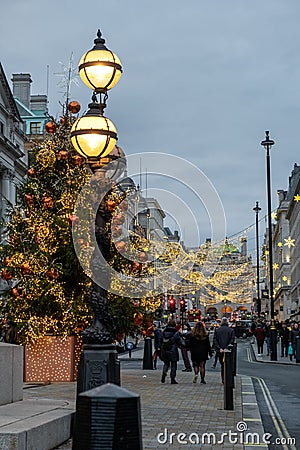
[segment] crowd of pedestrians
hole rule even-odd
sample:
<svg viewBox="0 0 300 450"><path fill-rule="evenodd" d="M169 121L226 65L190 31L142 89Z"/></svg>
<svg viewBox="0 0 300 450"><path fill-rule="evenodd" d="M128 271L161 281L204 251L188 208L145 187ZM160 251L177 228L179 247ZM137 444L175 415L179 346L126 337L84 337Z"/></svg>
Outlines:
<svg viewBox="0 0 300 450"><path fill-rule="evenodd" d="M234 341L234 330L228 326L228 320L224 317L219 328L215 331L212 349L209 337L209 333L202 322L197 322L192 330L188 323L182 326L171 319L163 331L156 326L154 328L154 353L153 355L154 369L157 369L157 359L160 358L163 363L161 382L165 383L169 368L170 374L171 384L178 384L176 379L177 369L177 364L179 360L179 352L180 350L185 367L183 372L195 372L192 381L196 385L200 373L200 384L206 384L205 376L206 374L206 361L213 356L213 349L216 355L214 367L219 360L221 367L221 374L222 382L224 382L224 353ZM189 359L188 350L191 354Z"/></svg>
<svg viewBox="0 0 300 450"><path fill-rule="evenodd" d="M277 333L277 340L281 345L281 357L289 357L291 361L296 357L296 347L297 337L300 337L300 331L298 322L281 322L275 321L275 325ZM252 322L251 329L253 336L256 340L258 353L258 356L262 356L264 353L264 347L266 342L266 352L268 357L270 354L270 333L271 325L270 321L258 320Z"/></svg>

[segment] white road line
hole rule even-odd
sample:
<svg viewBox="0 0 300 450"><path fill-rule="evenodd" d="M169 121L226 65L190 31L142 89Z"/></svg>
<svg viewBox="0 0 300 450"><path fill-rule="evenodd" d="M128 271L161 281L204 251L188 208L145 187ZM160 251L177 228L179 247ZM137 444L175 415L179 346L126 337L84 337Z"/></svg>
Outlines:
<svg viewBox="0 0 300 450"><path fill-rule="evenodd" d="M292 439L285 425L275 404L272 398L269 390L266 384L262 378L258 377L252 377L258 381L264 397L271 416L273 422L279 438L282 439L282 438L287 440ZM284 450L289 450L289 448L292 450L298 450L292 443L289 447L287 445L281 444ZM280 427L281 424L282 430ZM285 437L283 434L284 431Z"/></svg>

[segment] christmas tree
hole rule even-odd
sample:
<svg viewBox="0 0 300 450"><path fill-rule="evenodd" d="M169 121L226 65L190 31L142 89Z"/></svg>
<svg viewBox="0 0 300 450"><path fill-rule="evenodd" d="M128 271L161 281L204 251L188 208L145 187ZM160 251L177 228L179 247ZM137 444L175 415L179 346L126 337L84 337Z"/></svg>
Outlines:
<svg viewBox="0 0 300 450"><path fill-rule="evenodd" d="M63 335L79 334L90 321L90 314L86 302L90 287L90 280L81 268L74 251L72 239L72 224L77 218L72 214L78 193L90 175L81 157L75 152L69 138L70 130L74 117L71 112L77 113L81 106L76 102L71 102L67 113L56 123L52 117L46 126L47 136L44 141L34 146L30 152L31 166L28 171L28 177L18 189L16 206L9 211L8 223L4 231L5 243L1 248L2 266L1 276L7 283L7 289L1 300L1 310L5 316L14 319L17 323L21 343L28 342L46 334Z"/></svg>

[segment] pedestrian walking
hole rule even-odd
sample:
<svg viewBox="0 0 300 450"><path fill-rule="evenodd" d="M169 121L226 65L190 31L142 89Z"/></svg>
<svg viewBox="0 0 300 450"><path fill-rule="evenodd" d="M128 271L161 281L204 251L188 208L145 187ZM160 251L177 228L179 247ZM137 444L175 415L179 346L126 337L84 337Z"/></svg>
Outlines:
<svg viewBox="0 0 300 450"><path fill-rule="evenodd" d="M234 343L235 337L234 329L228 326L228 320L226 317L222 317L221 326L215 330L213 341L214 348L216 349L221 367L221 375L222 381L224 384L224 351L229 349L227 348Z"/></svg>
<svg viewBox="0 0 300 450"><path fill-rule="evenodd" d="M286 322L282 323L282 327L279 333L279 335L281 342L281 357L287 357L288 355L289 340L290 332L288 328Z"/></svg>
<svg viewBox="0 0 300 450"><path fill-rule="evenodd" d="M205 366L208 359L208 355L212 356L212 351L209 339L209 334L202 323L203 322L197 322L194 328L191 333L189 342L189 346L191 353L191 358L194 370L194 374L193 383L197 382L199 372L200 370L201 382L202 384L206 384L205 377Z"/></svg>
<svg viewBox="0 0 300 450"><path fill-rule="evenodd" d="M290 333L290 342L293 348L293 357L296 358L296 347L297 337L300 336L299 324L296 321L293 325L293 326Z"/></svg>
<svg viewBox="0 0 300 450"><path fill-rule="evenodd" d="M162 333L160 329L157 325L154 324L153 326L154 336L154 347L153 360L153 364L155 371L157 368L157 360L160 355L161 338Z"/></svg>
<svg viewBox="0 0 300 450"><path fill-rule="evenodd" d="M257 345L258 351L258 356L262 356L263 354L263 347L266 334L266 331L261 322L258 322L257 326L255 330L254 334L256 338Z"/></svg>
<svg viewBox="0 0 300 450"><path fill-rule="evenodd" d="M178 348L181 348L182 344L181 338L179 333L176 328L176 323L174 320L170 320L167 325L165 329L162 333L161 348L161 359L164 363L162 373L161 382L165 383L166 376L168 371L171 365L170 377L171 379L171 384L178 384L176 380L177 364L179 359L179 355Z"/></svg>
<svg viewBox="0 0 300 450"><path fill-rule="evenodd" d="M269 321L267 321L264 326L265 330L265 337L267 348L267 356L269 356L271 351L271 336L270 332L271 322Z"/></svg>
<svg viewBox="0 0 300 450"><path fill-rule="evenodd" d="M185 369L181 370L184 372L192 372L192 369L188 353L189 345L189 341L191 333L191 329L190 325L187 323L183 325L183 328L181 334L182 343L181 350L182 358L184 363Z"/></svg>

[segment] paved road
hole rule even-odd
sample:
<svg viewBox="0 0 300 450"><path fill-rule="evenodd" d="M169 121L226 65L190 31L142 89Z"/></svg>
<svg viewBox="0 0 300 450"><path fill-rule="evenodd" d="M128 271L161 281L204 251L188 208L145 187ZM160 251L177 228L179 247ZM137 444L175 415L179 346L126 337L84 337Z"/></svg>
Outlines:
<svg viewBox="0 0 300 450"><path fill-rule="evenodd" d="M238 374L251 376L253 380L265 431L270 433L274 436L279 436L287 438L291 437L296 439L296 445L272 445L268 447L271 449L283 450L292 449L300 449L300 432L299 419L300 397L300 366L296 366L256 362L250 346L250 340L238 340Z"/></svg>

